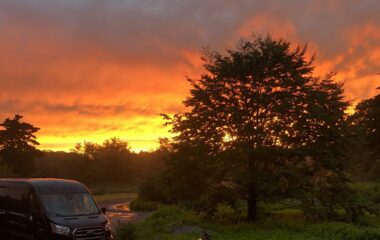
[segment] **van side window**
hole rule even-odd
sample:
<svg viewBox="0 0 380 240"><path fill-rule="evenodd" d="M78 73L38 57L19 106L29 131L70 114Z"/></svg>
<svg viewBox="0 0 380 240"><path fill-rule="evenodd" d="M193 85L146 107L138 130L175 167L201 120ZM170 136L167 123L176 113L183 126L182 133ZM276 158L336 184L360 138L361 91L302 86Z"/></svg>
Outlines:
<svg viewBox="0 0 380 240"><path fill-rule="evenodd" d="M17 189L18 190L14 190L13 189L8 191L9 200L8 203L8 211L19 213L27 213L27 192Z"/></svg>
<svg viewBox="0 0 380 240"><path fill-rule="evenodd" d="M13 183L8 183L4 184L5 188L2 188L1 193L3 205L5 210L12 212L24 214L27 213L28 195L29 190L29 186L25 184Z"/></svg>

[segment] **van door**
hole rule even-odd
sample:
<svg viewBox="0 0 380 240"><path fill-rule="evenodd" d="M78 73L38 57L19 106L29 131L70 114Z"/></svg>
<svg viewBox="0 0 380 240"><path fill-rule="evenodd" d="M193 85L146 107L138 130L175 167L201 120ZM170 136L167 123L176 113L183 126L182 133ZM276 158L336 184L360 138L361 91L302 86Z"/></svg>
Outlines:
<svg viewBox="0 0 380 240"><path fill-rule="evenodd" d="M34 239L34 236L31 234L29 225L30 225L28 210L28 195L30 191L31 186L27 184L19 183L6 183L5 188L5 208L6 206L5 224L7 227L7 231L12 235L12 239Z"/></svg>
<svg viewBox="0 0 380 240"><path fill-rule="evenodd" d="M5 185L0 182L0 236L10 237L7 234L7 230L6 232L8 225L7 227L6 215L7 213L5 203L6 205L6 194Z"/></svg>
<svg viewBox="0 0 380 240"><path fill-rule="evenodd" d="M48 222L44 215L43 208L36 193L32 189L29 194L29 205L28 203L29 220L30 224L29 225L29 231L31 235L35 235L37 239L47 239L47 235L48 237L50 233L50 227Z"/></svg>

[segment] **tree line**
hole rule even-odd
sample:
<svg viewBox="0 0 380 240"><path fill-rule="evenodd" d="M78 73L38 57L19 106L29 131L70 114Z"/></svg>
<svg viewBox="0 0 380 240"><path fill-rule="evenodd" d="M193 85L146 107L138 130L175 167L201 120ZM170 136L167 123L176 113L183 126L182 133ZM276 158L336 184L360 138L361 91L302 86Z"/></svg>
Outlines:
<svg viewBox="0 0 380 240"><path fill-rule="evenodd" d="M380 95L362 101L356 106L354 114L348 114L347 110L351 103L345 100L343 85L336 81L334 74L330 73L324 76L317 76L314 72L314 57L307 59L307 44L294 47L288 40L257 36L250 39L241 40L236 46L223 53L206 49L203 56L205 72L197 79L189 79L191 90L184 102L187 111L172 115L163 115L175 136L171 139L162 139L160 149L149 153L134 153L130 151L128 143L115 138L107 140L101 145L87 142L77 145L71 153L39 152L35 147L39 145L34 135L39 129L21 121L22 116L17 115L13 118L8 118L1 124L0 139L1 172L11 171L18 176L33 175L52 177L67 177L89 182L104 180L127 182L144 182L140 189L140 196L145 199L170 203L180 203L199 210L212 213L218 203L237 204L238 200L246 200L248 221L255 221L258 215L258 203L289 199L296 201L306 213L315 216L333 218L343 209L347 217L353 219L364 211L372 211L367 207L357 203L349 183L358 180L379 180L380 160Z"/></svg>
<svg viewBox="0 0 380 240"><path fill-rule="evenodd" d="M167 152L159 148L152 152L144 152L136 153L132 152L127 142L116 138L107 139L101 144L86 142L76 144L70 152L65 152L43 151L36 149L39 144L35 135L39 129L31 124L22 121L22 115L16 115L12 118L7 118L0 125L3 129L0 130L0 177L37 177L66 178L75 179L87 183L112 183L121 182L133 185L137 185L147 179L158 174L163 167L163 158Z"/></svg>

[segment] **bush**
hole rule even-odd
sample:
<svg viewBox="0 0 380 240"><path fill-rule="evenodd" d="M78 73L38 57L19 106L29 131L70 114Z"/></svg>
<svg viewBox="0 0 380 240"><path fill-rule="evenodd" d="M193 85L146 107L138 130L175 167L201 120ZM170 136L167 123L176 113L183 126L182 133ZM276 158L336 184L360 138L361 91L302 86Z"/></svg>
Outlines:
<svg viewBox="0 0 380 240"><path fill-rule="evenodd" d="M290 229L295 230L299 230L303 228L309 222L302 210L296 209L285 209L281 210L278 210L269 212L264 216L260 216L259 222L260 226L264 226L272 228Z"/></svg>
<svg viewBox="0 0 380 240"><path fill-rule="evenodd" d="M169 233L174 231L178 228L186 224L193 224L199 222L199 216L195 213L191 211L183 209L173 206L162 206L143 222L144 229L151 229L155 233Z"/></svg>
<svg viewBox="0 0 380 240"><path fill-rule="evenodd" d="M116 233L116 239L119 240L136 240L138 239L137 234L137 230L136 226L130 223L126 223L128 224L121 225L121 226L117 228Z"/></svg>
<svg viewBox="0 0 380 240"><path fill-rule="evenodd" d="M372 228L356 226L351 224L334 222L336 223L328 223L312 225L307 231L313 236L323 237L323 238L331 240L342 240L340 239L349 240L380 240L380 228Z"/></svg>
<svg viewBox="0 0 380 240"><path fill-rule="evenodd" d="M216 209L216 211L212 217L212 221L221 224L231 224L239 222L244 220L244 216L243 212L237 210L226 204L219 204Z"/></svg>
<svg viewBox="0 0 380 240"><path fill-rule="evenodd" d="M130 209L133 211L152 211L157 210L159 205L157 202L149 201L138 198L139 199L133 200L130 204Z"/></svg>
<svg viewBox="0 0 380 240"><path fill-rule="evenodd" d="M166 199L163 193L160 179L157 177L150 179L141 185L139 191L139 196L144 199L146 199L150 201L160 202L164 202Z"/></svg>

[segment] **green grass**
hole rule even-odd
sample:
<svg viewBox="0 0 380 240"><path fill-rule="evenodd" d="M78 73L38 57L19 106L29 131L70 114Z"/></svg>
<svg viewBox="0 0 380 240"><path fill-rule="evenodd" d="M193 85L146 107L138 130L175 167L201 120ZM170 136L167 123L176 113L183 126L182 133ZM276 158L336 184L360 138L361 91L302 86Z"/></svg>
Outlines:
<svg viewBox="0 0 380 240"><path fill-rule="evenodd" d="M366 228L360 228L349 224L339 223L327 223L329 224L310 225L301 230L297 231L291 229L271 228L264 228L254 225L240 225L232 227L227 226L222 227L216 227L216 232L213 237L214 240L376 240L380 239L380 229ZM194 240L199 238L199 235L195 234L188 234L186 235L166 235L168 240Z"/></svg>
<svg viewBox="0 0 380 240"><path fill-rule="evenodd" d="M87 185L93 195L102 195L106 194L123 193L132 193L137 192L137 188L135 186L127 184L121 183L98 183L96 184L89 184Z"/></svg>
<svg viewBox="0 0 380 240"><path fill-rule="evenodd" d="M133 230L134 236L133 238L117 238L121 240L197 240L200 236L200 231L206 231L211 232L214 240L309 240L380 240L380 217L367 217L363 218L367 224L357 223L357 224L341 222L308 222L299 210L289 209L276 210L269 217L261 219L258 223L253 224L243 223L236 223L232 224L211 222L194 212L177 207L171 206L165 206L160 208L144 221L135 225L132 229L130 224L127 228L128 231ZM194 227L199 232L193 232L179 231L183 226ZM229 212L224 209L222 212L229 215ZM230 216L226 216L228 221Z"/></svg>
<svg viewBox="0 0 380 240"><path fill-rule="evenodd" d="M95 199L98 203L106 202L110 202L119 200L126 201L132 201L137 198L137 192L135 188L135 187L126 184L120 183L99 183L97 184L89 184L88 187L93 195Z"/></svg>
<svg viewBox="0 0 380 240"><path fill-rule="evenodd" d="M219 206L214 218L206 218L201 214L197 214L191 211L171 206L162 206L144 221L139 223L126 225L124 230L123 225L119 231L118 240L198 240L200 237L200 231L197 232L179 231L183 227L188 227L196 229L205 230L212 233L212 240L380 240L380 216L375 216L367 215L362 217L355 224L342 222L312 222L306 218L301 210L297 209L297 203L290 200L286 200L278 203L260 203L260 210L266 213L257 223L253 224L242 223L242 217L246 214L240 209L235 210L227 206ZM364 204L375 206L380 206L380 183L366 182L360 182L351 185L357 195L360 202ZM97 201L102 202L124 199L131 200L136 199L137 194L131 191L131 188L123 185L112 185L108 187L104 185L95 187L105 189L104 194L95 196ZM246 208L243 203L241 208ZM129 236L124 238L121 236Z"/></svg>
<svg viewBox="0 0 380 240"><path fill-rule="evenodd" d="M357 193L358 197L358 199L361 203L368 204L376 205L380 206L380 183L378 182L357 182L359 183L352 184L352 186L353 190Z"/></svg>
<svg viewBox="0 0 380 240"><path fill-rule="evenodd" d="M137 193L113 193L109 194L101 195L96 195L94 196L95 200L99 203L104 202L109 202L117 200L131 201L137 198Z"/></svg>

